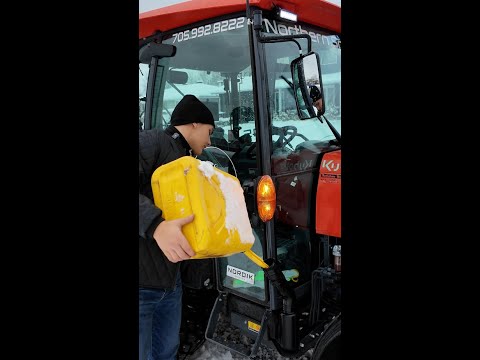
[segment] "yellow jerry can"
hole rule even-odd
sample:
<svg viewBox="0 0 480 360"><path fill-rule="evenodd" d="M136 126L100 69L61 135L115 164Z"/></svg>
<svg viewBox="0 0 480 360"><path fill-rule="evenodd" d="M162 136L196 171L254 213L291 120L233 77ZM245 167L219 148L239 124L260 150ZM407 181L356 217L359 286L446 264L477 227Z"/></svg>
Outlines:
<svg viewBox="0 0 480 360"><path fill-rule="evenodd" d="M243 190L237 178L215 167L209 161L202 161L190 156L185 156L161 166L154 171L151 182L155 205L162 209L164 220L171 220L186 217L195 213L194 221L182 227L183 233L196 254L192 259L222 257L242 252L249 252L255 240L246 207Z"/></svg>

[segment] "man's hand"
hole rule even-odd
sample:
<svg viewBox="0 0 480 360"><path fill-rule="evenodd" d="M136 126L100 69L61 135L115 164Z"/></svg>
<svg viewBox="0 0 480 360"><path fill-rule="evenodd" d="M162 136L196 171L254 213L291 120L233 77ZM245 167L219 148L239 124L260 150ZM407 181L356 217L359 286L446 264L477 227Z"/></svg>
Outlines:
<svg viewBox="0 0 480 360"><path fill-rule="evenodd" d="M155 230L153 236L160 248L168 259L170 261L174 263L179 261L186 260L195 255L195 254L181 230L183 225L185 225L193 221L195 215L191 215L184 218L168 221L166 220L160 223Z"/></svg>

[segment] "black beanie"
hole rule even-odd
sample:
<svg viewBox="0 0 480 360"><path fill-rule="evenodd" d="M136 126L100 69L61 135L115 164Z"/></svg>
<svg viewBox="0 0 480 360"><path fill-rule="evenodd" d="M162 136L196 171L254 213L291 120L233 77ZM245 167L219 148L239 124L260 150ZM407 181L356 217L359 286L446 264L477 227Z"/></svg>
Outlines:
<svg viewBox="0 0 480 360"><path fill-rule="evenodd" d="M317 86L313 85L315 86L310 86L310 96L313 102L315 102L321 98L321 93Z"/></svg>
<svg viewBox="0 0 480 360"><path fill-rule="evenodd" d="M171 125L182 125L192 123L203 123L212 125L215 127L214 119L213 115L206 105L201 102L198 98L193 95L185 95L182 100L178 103L173 112L170 121Z"/></svg>

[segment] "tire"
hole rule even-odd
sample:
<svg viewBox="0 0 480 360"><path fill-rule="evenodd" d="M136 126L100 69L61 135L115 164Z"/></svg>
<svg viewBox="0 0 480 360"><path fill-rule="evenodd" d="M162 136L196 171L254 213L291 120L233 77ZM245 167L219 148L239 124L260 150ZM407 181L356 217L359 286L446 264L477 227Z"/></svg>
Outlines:
<svg viewBox="0 0 480 360"><path fill-rule="evenodd" d="M340 344L341 340L341 319L338 320L331 324L320 338L315 346L312 356L312 360L337 360L341 359L341 348Z"/></svg>

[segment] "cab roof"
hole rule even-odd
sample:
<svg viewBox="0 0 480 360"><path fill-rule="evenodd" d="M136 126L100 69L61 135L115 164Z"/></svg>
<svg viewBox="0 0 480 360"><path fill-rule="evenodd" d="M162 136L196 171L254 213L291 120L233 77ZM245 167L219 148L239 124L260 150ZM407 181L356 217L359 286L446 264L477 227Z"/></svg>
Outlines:
<svg viewBox="0 0 480 360"><path fill-rule="evenodd" d="M141 39L152 35L157 31L165 32L182 26L231 13L246 11L246 0L191 0L168 6L160 6L156 9L141 13L139 16L139 38ZM341 9L339 6L323 0L249 0L250 7L256 7L267 11L271 10L277 6L288 11L295 13L299 22L307 23L339 33L341 28Z"/></svg>

